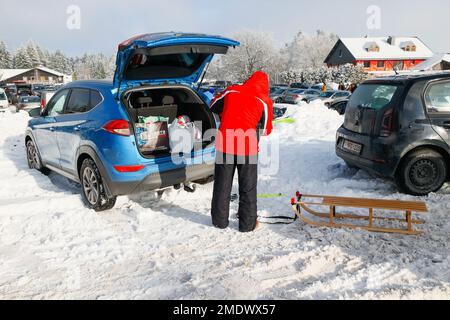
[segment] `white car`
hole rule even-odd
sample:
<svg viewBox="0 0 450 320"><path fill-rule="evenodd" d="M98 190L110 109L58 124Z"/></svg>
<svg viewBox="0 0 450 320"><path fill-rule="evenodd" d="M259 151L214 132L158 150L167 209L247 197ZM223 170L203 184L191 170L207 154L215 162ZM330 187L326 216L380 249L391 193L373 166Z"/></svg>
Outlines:
<svg viewBox="0 0 450 320"><path fill-rule="evenodd" d="M5 91L3 91L5 90L0 88L0 111L3 111L9 109L9 103L8 98Z"/></svg>

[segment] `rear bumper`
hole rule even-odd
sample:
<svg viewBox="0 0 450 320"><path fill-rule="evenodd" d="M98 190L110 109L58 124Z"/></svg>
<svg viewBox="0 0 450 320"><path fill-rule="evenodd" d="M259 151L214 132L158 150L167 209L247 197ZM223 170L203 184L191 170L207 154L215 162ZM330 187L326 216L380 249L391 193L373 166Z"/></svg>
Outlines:
<svg viewBox="0 0 450 320"><path fill-rule="evenodd" d="M147 176L142 181L122 182L108 181L108 188L112 196L126 195L146 191L156 190L173 186L173 185L182 183L193 182L200 180L205 180L214 176L214 171L215 163L213 162L187 166L182 168L159 173L153 173Z"/></svg>
<svg viewBox="0 0 450 320"><path fill-rule="evenodd" d="M376 175L386 177L393 178L395 170L391 167L389 165L378 163L372 160L365 159L357 155L352 154L343 150L338 146L336 146L336 153L338 157L339 157L351 165L369 172Z"/></svg>
<svg viewBox="0 0 450 320"><path fill-rule="evenodd" d="M345 129L342 127L337 131L336 147L335 145L336 155L351 165L367 171L376 175L392 178L395 176L395 173L399 160L395 155L396 153L390 141L385 139L363 136ZM363 145L361 155L353 153L342 148L342 139L346 139Z"/></svg>

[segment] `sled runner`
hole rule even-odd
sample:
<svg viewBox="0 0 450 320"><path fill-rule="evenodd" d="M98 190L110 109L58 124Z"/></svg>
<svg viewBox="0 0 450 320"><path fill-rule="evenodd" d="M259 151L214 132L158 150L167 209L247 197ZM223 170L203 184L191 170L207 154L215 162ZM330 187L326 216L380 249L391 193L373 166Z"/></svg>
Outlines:
<svg viewBox="0 0 450 320"><path fill-rule="evenodd" d="M291 200L292 207L297 217L306 223L313 226L322 227L363 229L368 231L377 232L395 233L411 235L416 235L422 233L413 229L413 225L418 224L423 224L425 221L413 219L411 214L414 212L423 214L428 212L426 203L422 202L407 201L389 200L369 199L314 195L304 195L297 191L296 197ZM405 214L405 218L381 217L373 215L375 210L385 210L401 212ZM402 222L406 224L406 229L383 227L375 226L374 221L395 222ZM337 212L337 208L359 208L368 210L368 215L346 214ZM347 223L341 223L343 219L367 222L367 226L363 224L359 225ZM326 212L318 212L310 207L326 207L330 210ZM302 213L302 209L313 217L320 219L311 220Z"/></svg>

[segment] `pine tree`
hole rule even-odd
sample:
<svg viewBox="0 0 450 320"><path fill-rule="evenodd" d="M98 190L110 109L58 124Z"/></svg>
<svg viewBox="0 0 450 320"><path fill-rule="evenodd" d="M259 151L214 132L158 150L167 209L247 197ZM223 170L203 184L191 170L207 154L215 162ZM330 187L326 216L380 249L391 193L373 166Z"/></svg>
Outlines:
<svg viewBox="0 0 450 320"><path fill-rule="evenodd" d="M16 52L15 56L14 57L14 67L20 69L28 69L33 67L33 62L28 53L25 47L20 47Z"/></svg>
<svg viewBox="0 0 450 320"><path fill-rule="evenodd" d="M37 45L36 47L35 43L31 40L26 44L25 49L32 63L32 67L35 67L41 65L41 62L38 50L37 49Z"/></svg>
<svg viewBox="0 0 450 320"><path fill-rule="evenodd" d="M0 69L5 69L12 68L12 58L10 53L7 49L7 48L6 44L2 41L0 43Z"/></svg>

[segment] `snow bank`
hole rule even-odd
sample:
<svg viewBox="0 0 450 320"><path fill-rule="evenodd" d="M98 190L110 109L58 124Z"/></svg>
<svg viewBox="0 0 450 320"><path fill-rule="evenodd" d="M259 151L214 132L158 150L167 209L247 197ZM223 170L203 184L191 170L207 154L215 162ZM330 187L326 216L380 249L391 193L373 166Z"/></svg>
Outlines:
<svg viewBox="0 0 450 320"><path fill-rule="evenodd" d="M422 227L425 233L415 237L372 233L361 231L320 229L307 226L299 222L289 225L267 225L262 231L252 234L240 234L237 230L237 203L231 205L231 227L221 232L211 227L209 215L212 185L202 186L194 195L172 190L163 194L161 198L152 192L119 198L115 209L99 214L84 208L79 193L79 186L53 173L48 177L27 168L23 138L28 114L21 113L0 115L0 170L1 174L0 195L0 298L77 298L100 299L110 298L191 299L326 299L387 299L392 298L425 299L450 298L450 248L448 244L450 225L450 197L446 189L422 199L427 201L431 211ZM258 193L283 193L286 197L259 200L259 215L290 215L289 197L297 190L312 193L403 199L413 198L398 193L392 183L346 167L334 152L335 133L344 118L319 103L288 107L290 115L295 119L295 124L276 124L274 135L263 140L266 146L280 142L280 170L275 174L261 173Z"/></svg>

